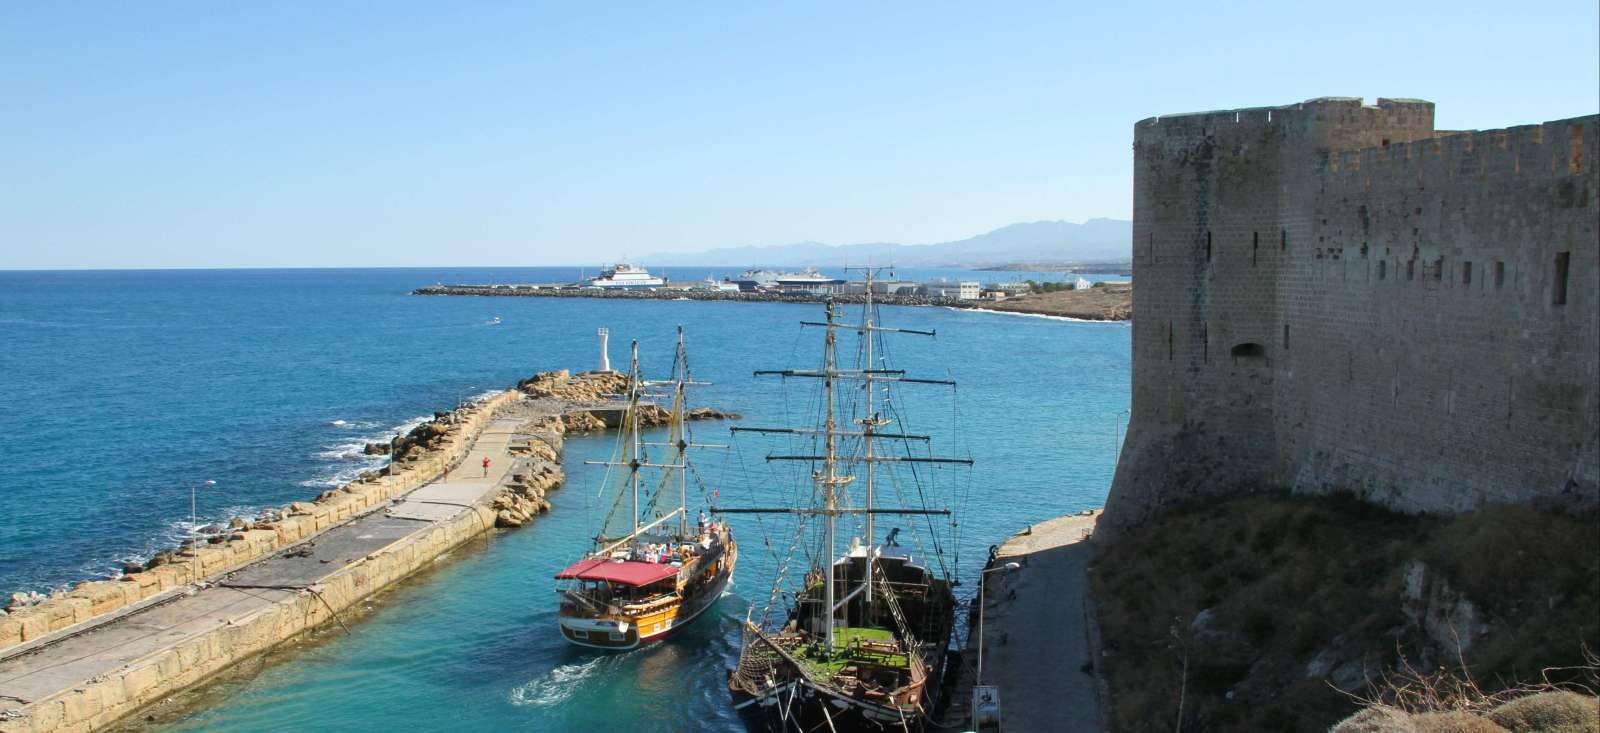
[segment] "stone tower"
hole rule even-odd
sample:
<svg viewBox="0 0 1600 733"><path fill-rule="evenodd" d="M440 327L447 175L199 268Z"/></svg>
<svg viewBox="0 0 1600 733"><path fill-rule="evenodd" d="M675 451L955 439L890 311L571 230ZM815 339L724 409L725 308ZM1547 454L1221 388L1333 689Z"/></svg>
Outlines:
<svg viewBox="0 0 1600 733"><path fill-rule="evenodd" d="M1201 495L1284 487L1300 492L1350 491L1401 511L1459 511L1494 502L1525 502L1543 497L1593 505L1600 501L1600 348L1596 116L1483 132L1435 132L1432 103L1418 100L1321 98L1289 106L1157 117L1136 124L1133 247L1135 278L1132 417L1106 512L1112 526L1137 523L1171 501Z"/></svg>

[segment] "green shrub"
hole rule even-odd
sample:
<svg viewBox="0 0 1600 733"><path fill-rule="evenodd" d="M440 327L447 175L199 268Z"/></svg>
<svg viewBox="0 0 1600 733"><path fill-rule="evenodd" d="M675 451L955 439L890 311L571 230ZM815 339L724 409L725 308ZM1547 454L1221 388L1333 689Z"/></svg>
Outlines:
<svg viewBox="0 0 1600 733"><path fill-rule="evenodd" d="M1417 730L1409 715L1403 711L1385 706L1374 706L1360 711L1336 725L1329 733L1417 733Z"/></svg>
<svg viewBox="0 0 1600 733"><path fill-rule="evenodd" d="M1465 711L1447 711L1445 712L1422 713L1411 716L1412 722L1417 733L1509 733L1506 729L1490 720Z"/></svg>
<svg viewBox="0 0 1600 733"><path fill-rule="evenodd" d="M1551 691L1519 697L1503 704L1491 711L1487 717L1513 733L1600 733L1600 699L1581 695L1568 691Z"/></svg>

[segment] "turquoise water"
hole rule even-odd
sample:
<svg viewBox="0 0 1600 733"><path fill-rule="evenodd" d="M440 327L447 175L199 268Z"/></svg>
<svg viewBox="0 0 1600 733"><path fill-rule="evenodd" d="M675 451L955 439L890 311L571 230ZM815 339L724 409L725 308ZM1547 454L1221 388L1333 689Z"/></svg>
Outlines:
<svg viewBox="0 0 1600 733"><path fill-rule="evenodd" d="M685 325L704 402L743 413L750 426L802 422L812 386L751 379L752 369L815 366L821 332L800 329L797 321L820 319L821 306L757 303L412 297L409 288L439 281L570 280L575 271L504 270L200 271L93 273L0 273L1 406L14 418L0 496L0 588L44 588L113 569L118 559L146 554L187 531L190 487L209 478L218 482L199 494L201 522L305 497L372 464L351 449L432 410L545 369L593 366L596 327L611 328L614 362L637 337L647 372L669 367L672 327ZM427 578L382 594L353 634L323 633L321 643L279 654L259 675L221 687L209 705L164 727L173 730L576 730L623 725L636 730L734 730L722 676L737 654L737 622L752 602L764 602L777 564L752 516L733 523L744 550L732 594L709 616L666 644L616 656L571 649L555 633L551 575L581 550L596 521L597 468L580 463L608 455L612 439L591 436L568 441L568 486L554 494L555 511L529 526L458 550ZM944 556L969 581L989 546L1027 523L1103 503L1128 406L1129 327L930 308L885 308L891 325L939 331L938 339L899 338L892 342L895 365L921 375L957 379L960 389L901 390L908 430L957 437L935 442L935 452L974 457L973 469L940 468L928 473L931 503L962 509L958 541ZM760 460L775 443L740 436L729 451L704 451L700 474L724 504L770 504L792 493L795 476ZM702 442L730 442L725 425L698 425ZM767 518L778 545L787 545L791 529Z"/></svg>

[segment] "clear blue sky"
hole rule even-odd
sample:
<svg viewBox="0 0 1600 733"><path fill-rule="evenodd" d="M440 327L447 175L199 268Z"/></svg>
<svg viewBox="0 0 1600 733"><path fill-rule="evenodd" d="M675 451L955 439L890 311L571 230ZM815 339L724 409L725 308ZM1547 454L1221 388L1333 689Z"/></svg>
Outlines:
<svg viewBox="0 0 1600 733"><path fill-rule="evenodd" d="M1594 0L1539 3L1149 3L789 4L593 3L8 3L0 12L0 267L344 266L594 264L624 255L806 240L928 242L962 238L1017 221L1130 216L1132 124L1154 114L1289 103L1316 96L1419 97L1437 102L1440 128L1489 128L1591 114L1600 107L1600 10Z"/></svg>

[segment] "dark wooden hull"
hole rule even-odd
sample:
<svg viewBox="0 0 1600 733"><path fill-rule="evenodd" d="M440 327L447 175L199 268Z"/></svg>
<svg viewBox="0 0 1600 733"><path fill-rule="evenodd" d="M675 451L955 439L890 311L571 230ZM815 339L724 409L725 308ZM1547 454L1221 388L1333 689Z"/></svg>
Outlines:
<svg viewBox="0 0 1600 733"><path fill-rule="evenodd" d="M830 694L802 683L778 688L764 697L755 697L730 685L735 709L748 731L764 733L790 733L825 731L875 733L883 731L924 731L927 727L926 715L903 715L897 708L872 705Z"/></svg>

